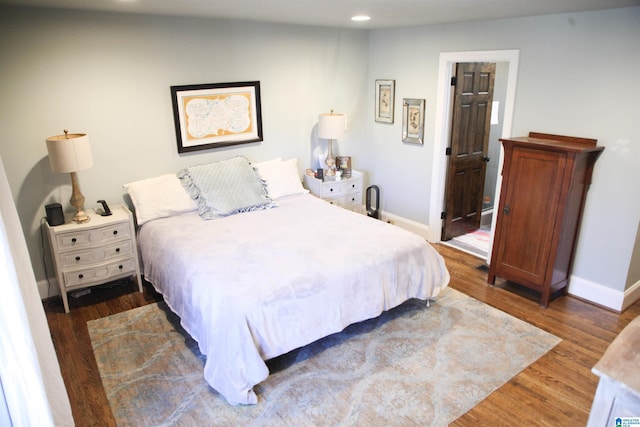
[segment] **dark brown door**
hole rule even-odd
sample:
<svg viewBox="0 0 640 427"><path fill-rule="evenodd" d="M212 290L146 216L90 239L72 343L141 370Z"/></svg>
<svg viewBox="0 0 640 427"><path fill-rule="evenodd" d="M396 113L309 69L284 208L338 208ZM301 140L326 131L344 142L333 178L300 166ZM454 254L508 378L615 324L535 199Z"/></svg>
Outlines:
<svg viewBox="0 0 640 427"><path fill-rule="evenodd" d="M445 212L443 224L442 239L445 240L474 231L480 227L483 194L489 138L491 110L496 67L494 63L460 63L456 65L451 140L445 191Z"/></svg>

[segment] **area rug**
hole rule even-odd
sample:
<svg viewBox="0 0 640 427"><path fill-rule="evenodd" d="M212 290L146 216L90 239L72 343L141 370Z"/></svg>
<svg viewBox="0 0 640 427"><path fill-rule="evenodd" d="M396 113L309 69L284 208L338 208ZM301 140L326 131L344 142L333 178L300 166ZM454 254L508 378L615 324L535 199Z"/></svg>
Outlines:
<svg viewBox="0 0 640 427"><path fill-rule="evenodd" d="M300 426L444 426L456 419L560 342L559 338L447 287L429 308L423 301L412 300L376 318L350 326L343 331L270 361L270 377L254 388L260 400L256 406L231 406L205 382L202 375L204 357L199 353L197 345L179 326L179 320L160 302L88 322L90 337L104 388L118 426Z"/></svg>

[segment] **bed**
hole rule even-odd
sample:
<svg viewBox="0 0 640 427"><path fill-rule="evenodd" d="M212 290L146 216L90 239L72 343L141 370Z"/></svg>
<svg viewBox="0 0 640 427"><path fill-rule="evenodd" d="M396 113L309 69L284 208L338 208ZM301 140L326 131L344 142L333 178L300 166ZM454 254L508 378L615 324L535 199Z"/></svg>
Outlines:
<svg viewBox="0 0 640 427"><path fill-rule="evenodd" d="M350 324L375 317L409 299L433 300L449 281L449 274L441 257L423 238L395 226L332 205L308 193L301 186L296 161L276 160L250 165L260 184L264 203L234 210L246 201L212 209L201 199L222 198L244 191L244 184L210 192L193 168L174 175L125 185L133 202L138 222L138 241L145 278L162 294L169 307L180 317L182 326L197 342L206 359L204 374L205 380L231 404L257 404L254 386L265 380L269 373L265 361L340 331ZM205 178L216 185L228 177L229 171ZM248 163L246 159L240 157L239 164ZM289 171L287 179L282 176L285 169Z"/></svg>

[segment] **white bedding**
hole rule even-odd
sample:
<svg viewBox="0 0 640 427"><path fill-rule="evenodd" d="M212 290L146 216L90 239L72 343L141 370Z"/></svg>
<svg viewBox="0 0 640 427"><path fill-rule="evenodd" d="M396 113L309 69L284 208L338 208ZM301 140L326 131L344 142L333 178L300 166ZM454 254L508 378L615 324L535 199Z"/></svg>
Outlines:
<svg viewBox="0 0 640 427"><path fill-rule="evenodd" d="M389 224L333 206L308 193L280 199L278 207L212 220L203 220L195 212L154 220L144 224L139 231L139 241L145 278L161 293L172 310L180 316L182 325L197 342L202 353L207 356L204 372L206 381L232 404L250 404L258 402L253 387L268 377L268 369L264 361L341 330L350 324L377 316L411 298L432 299L449 283L449 274L440 255L419 236Z"/></svg>

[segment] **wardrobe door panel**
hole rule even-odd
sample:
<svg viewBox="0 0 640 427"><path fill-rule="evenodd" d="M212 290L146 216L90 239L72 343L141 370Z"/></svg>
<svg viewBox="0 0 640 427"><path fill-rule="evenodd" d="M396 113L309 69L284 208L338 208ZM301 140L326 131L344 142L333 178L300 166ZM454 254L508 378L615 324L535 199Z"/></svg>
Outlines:
<svg viewBox="0 0 640 427"><path fill-rule="evenodd" d="M503 219L500 244L498 248L499 270L516 279L538 285L543 283L547 268L555 224L566 156L561 153L548 152L515 147L513 151L510 175L505 203L500 213Z"/></svg>

